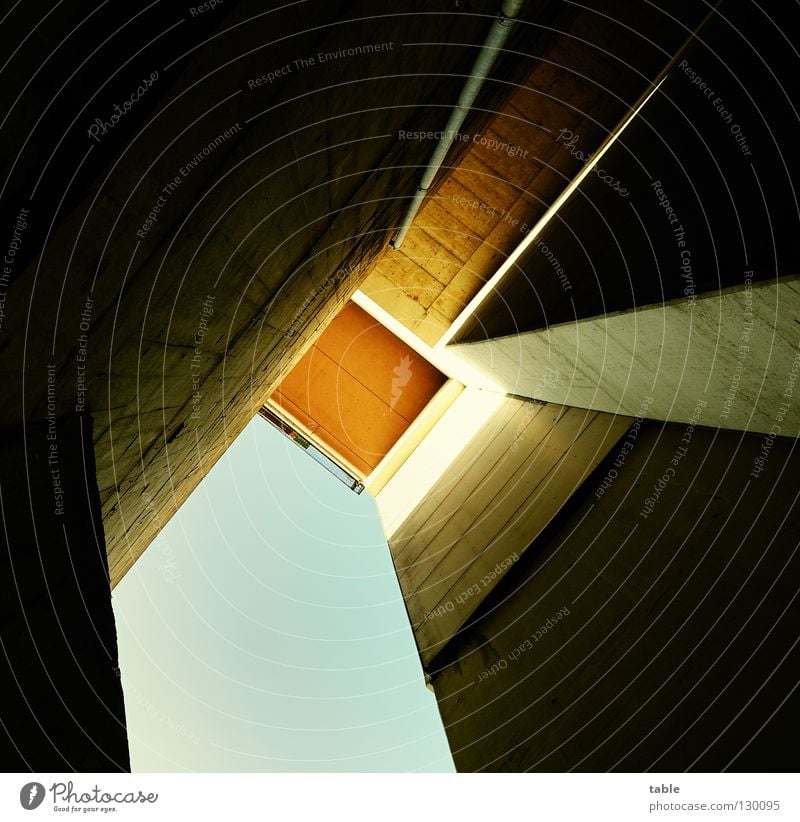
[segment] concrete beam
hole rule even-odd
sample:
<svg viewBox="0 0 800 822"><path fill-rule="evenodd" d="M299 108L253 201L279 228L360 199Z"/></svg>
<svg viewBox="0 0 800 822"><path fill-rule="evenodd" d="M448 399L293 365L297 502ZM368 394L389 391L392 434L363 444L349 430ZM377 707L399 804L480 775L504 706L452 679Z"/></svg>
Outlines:
<svg viewBox="0 0 800 822"><path fill-rule="evenodd" d="M626 415L796 437L800 434L800 405L796 397L796 382L800 368L800 283L796 277L773 284L749 284L696 298L692 297L491 340L454 345L450 348L486 376L487 383L499 384L510 393L541 400Z"/></svg>

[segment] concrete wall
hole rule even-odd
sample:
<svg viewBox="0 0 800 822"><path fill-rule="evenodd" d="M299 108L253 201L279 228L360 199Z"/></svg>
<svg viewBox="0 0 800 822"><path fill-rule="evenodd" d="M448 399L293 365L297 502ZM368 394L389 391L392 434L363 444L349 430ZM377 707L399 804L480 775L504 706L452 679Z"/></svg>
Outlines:
<svg viewBox="0 0 800 822"><path fill-rule="evenodd" d="M460 453L446 466L428 464L427 471L442 470L430 489L415 495L416 504L388 539L424 667L429 670L444 647L514 565L536 535L540 533L627 429L631 419L555 405L544 405L513 398L502 398L473 437L462 436ZM385 512L384 491L377 498L379 510ZM406 465L397 474L414 470L414 465Z"/></svg>
<svg viewBox="0 0 800 822"><path fill-rule="evenodd" d="M55 366L54 399L60 414L81 406L94 413L98 476L113 582L119 580L358 285L374 256L385 245L430 148L425 142L398 139L399 129L439 128L474 55L463 44L481 41L496 3L479 0L469 14L453 14L449 3L373 4L315 2L266 10L261 2L226 2L197 25L185 9L166 21L157 9L142 13L142 24L113 34L133 13L129 5L117 1L79 28L81 37L54 48L73 27L68 9L56 9L33 34L47 60L30 60L24 47L17 90L25 91L0 134L5 155L15 160L4 195L13 206L6 225L9 235L26 208L21 247L11 274L0 338L9 391L0 416L7 425L42 416L46 410L48 366ZM97 141L86 131L97 117L106 118L154 71L159 80ZM29 19L12 16L5 22L12 31L32 32ZM186 34L176 41L156 36L173 24ZM367 45L377 49L366 54L346 51ZM413 64L413 77L397 83Z"/></svg>
<svg viewBox="0 0 800 822"><path fill-rule="evenodd" d="M793 440L678 425L636 424L593 475L582 500L576 500L531 547L436 662L432 680L458 770L563 771L797 770L800 760L792 731L799 701L793 694L800 664L798 591L800 514L796 483L800 462Z"/></svg>

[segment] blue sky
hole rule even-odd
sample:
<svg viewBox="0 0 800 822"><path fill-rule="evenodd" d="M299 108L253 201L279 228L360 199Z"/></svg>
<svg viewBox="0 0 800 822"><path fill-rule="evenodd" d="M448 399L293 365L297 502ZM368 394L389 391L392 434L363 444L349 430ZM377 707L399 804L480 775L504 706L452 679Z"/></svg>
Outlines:
<svg viewBox="0 0 800 822"><path fill-rule="evenodd" d="M355 494L259 417L254 419L113 592L133 770L144 771L453 771L453 765L433 694L425 688L415 645L373 497Z"/></svg>

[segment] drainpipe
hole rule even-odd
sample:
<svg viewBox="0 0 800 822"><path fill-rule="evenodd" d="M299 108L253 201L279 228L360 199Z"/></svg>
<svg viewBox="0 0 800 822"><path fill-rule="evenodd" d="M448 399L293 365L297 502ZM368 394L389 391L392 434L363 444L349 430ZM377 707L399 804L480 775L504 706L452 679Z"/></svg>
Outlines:
<svg viewBox="0 0 800 822"><path fill-rule="evenodd" d="M500 11L491 28L482 46L459 97L419 183L413 199L397 232L390 244L394 249L399 249L412 222L424 199L448 151L486 79L498 55L509 36L525 0L503 0Z"/></svg>

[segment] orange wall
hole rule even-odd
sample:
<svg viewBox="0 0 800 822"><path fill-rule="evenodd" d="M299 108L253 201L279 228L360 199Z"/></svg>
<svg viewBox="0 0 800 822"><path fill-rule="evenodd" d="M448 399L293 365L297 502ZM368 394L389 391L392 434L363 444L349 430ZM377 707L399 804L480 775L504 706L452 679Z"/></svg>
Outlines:
<svg viewBox="0 0 800 822"><path fill-rule="evenodd" d="M314 433L315 437L366 475L376 466L446 379L444 375L359 307L352 302L347 304L315 344L280 385L271 399Z"/></svg>

